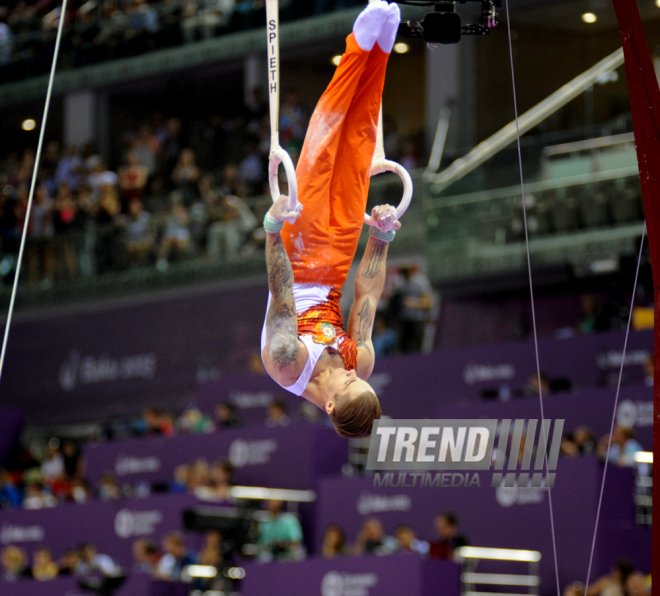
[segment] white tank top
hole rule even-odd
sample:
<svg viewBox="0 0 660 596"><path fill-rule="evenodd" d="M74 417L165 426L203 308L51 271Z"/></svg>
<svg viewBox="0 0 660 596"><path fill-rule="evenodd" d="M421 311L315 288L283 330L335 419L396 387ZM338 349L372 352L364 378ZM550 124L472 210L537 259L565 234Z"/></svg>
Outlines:
<svg viewBox="0 0 660 596"><path fill-rule="evenodd" d="M340 339L330 346L314 342L311 335L303 335L298 337L306 347L308 354L308 358L304 368L299 378L293 385L286 387L280 384L286 390L298 396L304 392L311 377L317 362L326 348L337 348ZM293 292L297 314L300 315L314 306L327 301L332 287L310 283L293 283ZM266 345L266 321L264 321L261 338L261 351L263 360L263 351ZM269 298L266 313L270 307L272 296L269 291Z"/></svg>

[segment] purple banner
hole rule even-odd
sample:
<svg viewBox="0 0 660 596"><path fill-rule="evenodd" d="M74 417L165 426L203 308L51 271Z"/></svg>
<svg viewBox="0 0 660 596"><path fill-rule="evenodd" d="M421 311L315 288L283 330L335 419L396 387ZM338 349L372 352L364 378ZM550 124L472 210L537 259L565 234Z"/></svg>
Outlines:
<svg viewBox="0 0 660 596"><path fill-rule="evenodd" d="M192 495L164 495L140 499L129 499L112 503L94 502L83 504L65 504L55 508L32 511L14 510L0 512L0 548L11 544L21 547L30 555L38 547L44 545L51 549L54 558L59 558L65 549L76 548L82 541L94 543L101 552L109 555L126 570L130 571L133 565L132 544L136 539L147 538L159 542L162 536L172 530L182 530L181 511L199 504ZM194 535L191 544L197 546L198 537Z"/></svg>
<svg viewBox="0 0 660 596"><path fill-rule="evenodd" d="M581 391L576 394L566 394L546 396L543 401L545 419L565 419L564 432L571 432L577 427L583 425L591 429L596 440L610 432L616 393L616 388ZM540 405L538 397L528 397L523 399L513 399L507 402L465 402L452 405L441 405L437 407L434 417L445 419L476 419L480 418L509 419L540 419ZM653 447L653 388L642 385L621 388L615 419L617 423L634 430L636 439L649 451Z"/></svg>
<svg viewBox="0 0 660 596"><path fill-rule="evenodd" d="M345 529L347 538L352 544L366 517L377 516L389 535L398 524L411 524L420 539L436 541L433 522L435 516L445 511L454 511L472 545L480 546L539 550L542 554L540 565L541 593L548 596L556 593L548 497L546 489L490 488L490 473L480 473L481 486L468 488L373 488L373 477L354 479L327 479L320 482L321 498L317 509L316 528L322 528L331 523L337 523ZM602 465L593 458L559 461L552 497L556 534L560 584L562 588L572 581L585 581L602 477ZM594 563L594 578L607 571L618 558L629 558L644 571L650 571L651 553L651 529L635 527L633 507L634 479L631 469L609 467ZM502 568L494 569L488 568L488 572L502 572ZM317 549L321 541L317 535Z"/></svg>
<svg viewBox="0 0 660 596"><path fill-rule="evenodd" d="M460 596L460 566L454 562L444 561L424 561L416 555L394 555L389 557L340 558L331 560L317 559L285 564L278 563L245 565L246 575L242 585L242 595L247 596L281 596L302 595L309 596L319 594L323 596L399 596L403 594L410 596Z"/></svg>
<svg viewBox="0 0 660 596"><path fill-rule="evenodd" d="M79 588L77 578L57 578L50 581L41 581L25 580L2 584L2 596L90 596L91 592ZM145 575L135 574L127 578L115 594L119 596L187 596L189 590L187 585L172 582L154 581Z"/></svg>
<svg viewBox="0 0 660 596"><path fill-rule="evenodd" d="M450 404L479 399L485 390L514 393L528 385L530 376L537 374L533 342L516 342L494 345L437 351L429 355L401 356L377 359L374 373L369 380L379 396L385 414L395 418L428 418L436 415L439 404ZM567 379L576 391L600 387L614 387L618 378L624 335L621 331L569 338L564 340L548 339L539 341L541 369L552 379ZM199 404L206 412L212 412L215 405L222 401L233 402L240 416L247 423L265 420L267 406L275 397L286 402L292 415L296 416L302 400L288 393L267 377L233 373L216 381L201 383L199 387ZM653 355L653 332L645 331L630 334L622 386L644 387L644 362Z"/></svg>
<svg viewBox="0 0 660 596"><path fill-rule="evenodd" d="M105 472L114 473L120 483L151 482L168 482L172 480L176 466L193 462L202 456L211 461L227 459L235 466L235 479L238 484L251 485L263 485L275 488L306 489L313 488L319 476L338 473L347 456L347 442L332 429L316 426L309 423L295 423L285 427L269 428L265 426L223 431L204 435L180 435L169 438L157 437L136 439L88 445L85 449L87 479L93 486Z"/></svg>
<svg viewBox="0 0 660 596"><path fill-rule="evenodd" d="M131 415L150 405L166 408L179 408L195 397L196 380L234 370L248 370L251 357L259 352L259 340L268 291L263 283L231 289L212 287L170 291L159 297L149 296L65 309L55 314L18 317L13 325L0 392L0 404L21 408L30 424L47 424Z"/></svg>

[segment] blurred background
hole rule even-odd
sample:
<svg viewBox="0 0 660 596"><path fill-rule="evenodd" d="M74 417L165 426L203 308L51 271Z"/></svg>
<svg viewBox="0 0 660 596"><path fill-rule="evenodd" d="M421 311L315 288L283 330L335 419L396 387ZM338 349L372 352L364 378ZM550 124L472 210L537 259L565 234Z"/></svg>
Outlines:
<svg viewBox="0 0 660 596"><path fill-rule="evenodd" d="M646 245L635 295L633 288L644 218L620 34L608 0L510 0L510 16L519 114L531 111L521 145L545 417L566 419L553 494L558 576L555 568L547 489L491 486L490 473L481 473L481 487L377 487L364 467L368 442L340 439L315 407L283 391L265 374L258 348L267 297L262 219L270 204L266 173L270 147L263 0L73 0L69 2L0 396L0 590L3 595L276 595L369 596L491 593L638 596L650 593L653 288ZM517 146L511 125L514 109L504 8L499 26L486 36L465 36L453 46L400 37L390 60L383 101L385 154L411 171L416 191L388 258L388 278L373 331L377 362L372 380L385 414L394 418L539 419L540 414ZM60 2L13 0L0 7L0 304L7 313L56 34L61 15ZM315 104L329 81L362 3L351 0L281 0L281 145L297 160ZM622 385L589 588L584 590L620 368ZM637 0L656 66L660 70L660 0ZM384 174L372 180L368 206L399 202L400 180ZM480 3L457 5L464 24L477 22ZM430 8L401 6L405 20L419 21ZM633 330L623 359L624 333L634 299ZM349 278L342 303L347 315L353 292ZM501 142L478 145L502 129ZM554 105L535 107L553 93Z"/></svg>

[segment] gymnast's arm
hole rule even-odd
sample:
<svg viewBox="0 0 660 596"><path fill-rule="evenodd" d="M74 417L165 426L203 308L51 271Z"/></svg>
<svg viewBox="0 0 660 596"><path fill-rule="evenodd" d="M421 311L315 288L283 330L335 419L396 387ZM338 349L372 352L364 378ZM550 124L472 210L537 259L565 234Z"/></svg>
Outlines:
<svg viewBox="0 0 660 596"><path fill-rule="evenodd" d="M349 336L356 342L358 350L358 362L356 372L360 378L367 379L372 373L375 361L374 349L372 342L372 332L376 311L384 286L386 274L386 268L385 264L389 243L370 236L367 246L358 270L355 282L355 299L349 319Z"/></svg>
<svg viewBox="0 0 660 596"><path fill-rule="evenodd" d="M293 274L291 265L279 232L266 232L266 254L269 288L272 297L266 317L266 337L265 358L268 371L276 380L286 386L293 384L301 374L307 359L306 349L298 337L297 316L293 288ZM271 208L268 215L278 221L283 221L287 212L286 205L287 197L283 196Z"/></svg>

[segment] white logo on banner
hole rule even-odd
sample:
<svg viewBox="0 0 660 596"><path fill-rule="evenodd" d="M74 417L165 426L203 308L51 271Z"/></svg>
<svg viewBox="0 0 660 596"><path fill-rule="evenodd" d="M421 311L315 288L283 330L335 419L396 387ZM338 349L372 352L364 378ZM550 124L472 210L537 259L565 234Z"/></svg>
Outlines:
<svg viewBox="0 0 660 596"><path fill-rule="evenodd" d="M115 517L114 528L117 535L121 538L129 538L135 536L139 536L154 535L156 527L162 520L162 514L159 510L147 511L140 511L120 510Z"/></svg>
<svg viewBox="0 0 660 596"><path fill-rule="evenodd" d="M32 542L42 542L45 538L45 529L41 526L26 526L26 527L3 524L0 533L0 542L4 544Z"/></svg>
<svg viewBox="0 0 660 596"><path fill-rule="evenodd" d="M488 364L484 365L480 364L469 363L465 368L463 374L464 381L469 385L479 382L502 380L512 380L515 376L515 368L513 364L508 363L493 365Z"/></svg>
<svg viewBox="0 0 660 596"><path fill-rule="evenodd" d="M248 441L237 439L231 443L229 450L229 460L232 465L236 467L243 467L247 465L254 465L265 464L269 462L272 453L276 450L278 446L276 441L272 439L257 441Z"/></svg>
<svg viewBox="0 0 660 596"><path fill-rule="evenodd" d="M653 422L653 401L641 401L633 402L630 400L625 400L619 404L617 411L617 415L616 419L618 424L627 428L642 427L652 426Z"/></svg>
<svg viewBox="0 0 660 596"><path fill-rule="evenodd" d="M119 476L134 474L156 472L161 469L161 463L158 457L152 456L140 458L129 456L120 456L116 459L115 466L115 473Z"/></svg>
<svg viewBox="0 0 660 596"><path fill-rule="evenodd" d="M544 498L544 488L524 487L519 487L515 486L511 487L500 486L496 488L496 498L498 502L502 507L507 508L517 504L537 504L543 502Z"/></svg>
<svg viewBox="0 0 660 596"><path fill-rule="evenodd" d="M78 384L83 385L141 378L146 379L152 379L156 373L157 357L155 353L138 354L119 358L112 358L105 354L98 357L92 356L81 356L78 351L73 350L61 365L59 375L59 383L61 388L66 391L74 390Z"/></svg>
<svg viewBox="0 0 660 596"><path fill-rule="evenodd" d="M598 354L596 359L597 365L602 371L609 368L620 368L623 355L622 351L614 350ZM639 365L643 365L651 356L649 350L643 349L628 351L625 357L624 366Z"/></svg>
<svg viewBox="0 0 660 596"><path fill-rule="evenodd" d="M334 570L325 574L321 583L321 592L322 596L369 596L370 588L374 587L378 582L378 576L373 573L352 574L344 573L340 574Z"/></svg>
<svg viewBox="0 0 660 596"><path fill-rule="evenodd" d="M245 409L265 407L269 406L273 400L273 394L263 391L265 392L257 392L253 393L245 392L235 392L230 394L230 401L235 404L238 409Z"/></svg>
<svg viewBox="0 0 660 596"><path fill-rule="evenodd" d="M409 496L405 494L401 495L395 495L391 496L366 493L362 493L357 502L357 511L362 515L369 515L373 513L379 513L391 511L409 511L411 508L411 500Z"/></svg>

